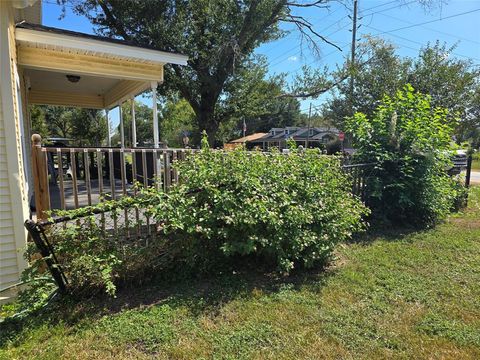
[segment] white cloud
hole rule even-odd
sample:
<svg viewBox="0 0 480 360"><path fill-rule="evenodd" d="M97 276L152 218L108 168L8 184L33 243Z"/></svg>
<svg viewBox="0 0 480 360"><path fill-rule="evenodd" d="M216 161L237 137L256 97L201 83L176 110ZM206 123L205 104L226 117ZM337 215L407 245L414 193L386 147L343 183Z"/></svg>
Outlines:
<svg viewBox="0 0 480 360"><path fill-rule="evenodd" d="M294 62L298 61L298 57L296 56L290 56L289 58L288 56L288 60Z"/></svg>

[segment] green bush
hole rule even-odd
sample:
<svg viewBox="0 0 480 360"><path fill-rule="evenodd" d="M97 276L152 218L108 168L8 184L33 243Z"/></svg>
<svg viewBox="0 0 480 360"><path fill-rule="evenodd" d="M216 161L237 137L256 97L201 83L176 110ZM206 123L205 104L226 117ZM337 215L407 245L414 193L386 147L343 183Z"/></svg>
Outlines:
<svg viewBox="0 0 480 360"><path fill-rule="evenodd" d="M448 176L446 171L451 165L452 136L455 124L447 116L447 110L442 108L431 108L430 97L414 91L412 86L408 85L393 98L385 96L371 119L362 113L357 113L347 121L348 130L354 135L354 145L358 150L355 156L361 161L378 163L376 175L369 183L370 198L369 203L375 215L390 222L407 223L418 225L431 225L444 217L454 206L457 200L464 192L456 181Z"/></svg>
<svg viewBox="0 0 480 360"><path fill-rule="evenodd" d="M53 244L62 267L70 281L71 290L78 293L102 289L111 294L115 293L117 284L146 279L154 273L176 269L207 272L218 265L228 265L246 258L257 259L274 269L287 272L296 266L305 267L326 264L336 243L350 238L354 232L363 230L366 226L362 219L369 211L356 196L351 194L351 180L342 172L338 158L321 155L317 149L303 151L292 149L287 156L275 150L267 154L239 149L225 153L205 148L199 152L188 154L186 159L175 164L181 180L166 192L153 187L141 190L140 195L102 203L98 206L63 212L60 214L81 219L69 221L65 228L61 225L52 226L47 233ZM149 239L125 239L127 233L135 234L134 208L139 208L155 220L157 224ZM118 220L118 232L108 231L106 236L102 229L105 225L98 214L92 215L94 210L106 210ZM130 213L129 229L122 220L126 208Z"/></svg>
<svg viewBox="0 0 480 360"><path fill-rule="evenodd" d="M350 193L351 181L341 170L339 160L333 157L321 156L318 150L296 150L292 147L289 155L284 155L275 150L267 154L239 149L227 152L214 151L204 147L200 152L177 164L181 182L166 194L166 201L159 201L152 209L152 213L162 223L165 234L184 238L183 244L185 260L194 266L237 255L255 255L273 263L282 271L289 271L296 265L309 267L326 261L331 254L335 244L351 237L352 233L364 229L362 218L368 211L361 201Z"/></svg>

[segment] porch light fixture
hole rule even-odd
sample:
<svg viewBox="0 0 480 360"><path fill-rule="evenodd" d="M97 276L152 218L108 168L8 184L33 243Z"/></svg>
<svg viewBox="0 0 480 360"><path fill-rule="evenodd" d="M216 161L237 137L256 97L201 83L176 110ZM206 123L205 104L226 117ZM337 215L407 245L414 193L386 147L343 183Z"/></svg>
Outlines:
<svg viewBox="0 0 480 360"><path fill-rule="evenodd" d="M79 81L81 77L77 75L66 75L67 80L72 83L76 83L79 82Z"/></svg>

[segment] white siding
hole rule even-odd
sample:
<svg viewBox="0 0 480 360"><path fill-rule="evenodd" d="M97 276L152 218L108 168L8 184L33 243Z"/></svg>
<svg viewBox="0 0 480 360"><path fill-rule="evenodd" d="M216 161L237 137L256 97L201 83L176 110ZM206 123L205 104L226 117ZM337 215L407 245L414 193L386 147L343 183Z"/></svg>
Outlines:
<svg viewBox="0 0 480 360"><path fill-rule="evenodd" d="M17 75L14 32L13 9L10 2L0 1L0 134L0 290L18 282L22 270L26 264L19 250L24 247L26 238L23 222L28 216L28 207L23 166L23 157L21 133L21 113Z"/></svg>
<svg viewBox="0 0 480 360"><path fill-rule="evenodd" d="M18 271L17 257L13 225L13 220L8 177L8 168L6 158L7 154L6 147L4 127L4 120L1 99L0 100L0 289L4 288L18 281L19 276Z"/></svg>

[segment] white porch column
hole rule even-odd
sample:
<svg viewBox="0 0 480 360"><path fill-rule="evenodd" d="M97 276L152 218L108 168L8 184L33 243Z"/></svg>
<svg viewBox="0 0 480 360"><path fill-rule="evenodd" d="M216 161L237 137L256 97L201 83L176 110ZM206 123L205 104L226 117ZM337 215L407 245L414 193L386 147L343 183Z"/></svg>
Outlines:
<svg viewBox="0 0 480 360"><path fill-rule="evenodd" d="M122 110L122 103L120 103L118 104L119 110L120 128L121 146L121 148L124 148L125 146L124 126L124 122Z"/></svg>
<svg viewBox="0 0 480 360"><path fill-rule="evenodd" d="M159 133L158 122L157 101L157 94L156 89L157 91L158 82L154 81L151 82L152 94L152 100L153 116L154 148L159 148Z"/></svg>
<svg viewBox="0 0 480 360"><path fill-rule="evenodd" d="M111 133L110 124L111 126L109 119L109 110L107 109L105 109L107 125L108 133L107 142L107 146L110 147L111 147Z"/></svg>
<svg viewBox="0 0 480 360"><path fill-rule="evenodd" d="M137 147L137 139L136 126L135 107L135 99L132 95L131 102L131 108L132 126L132 146L133 148Z"/></svg>

